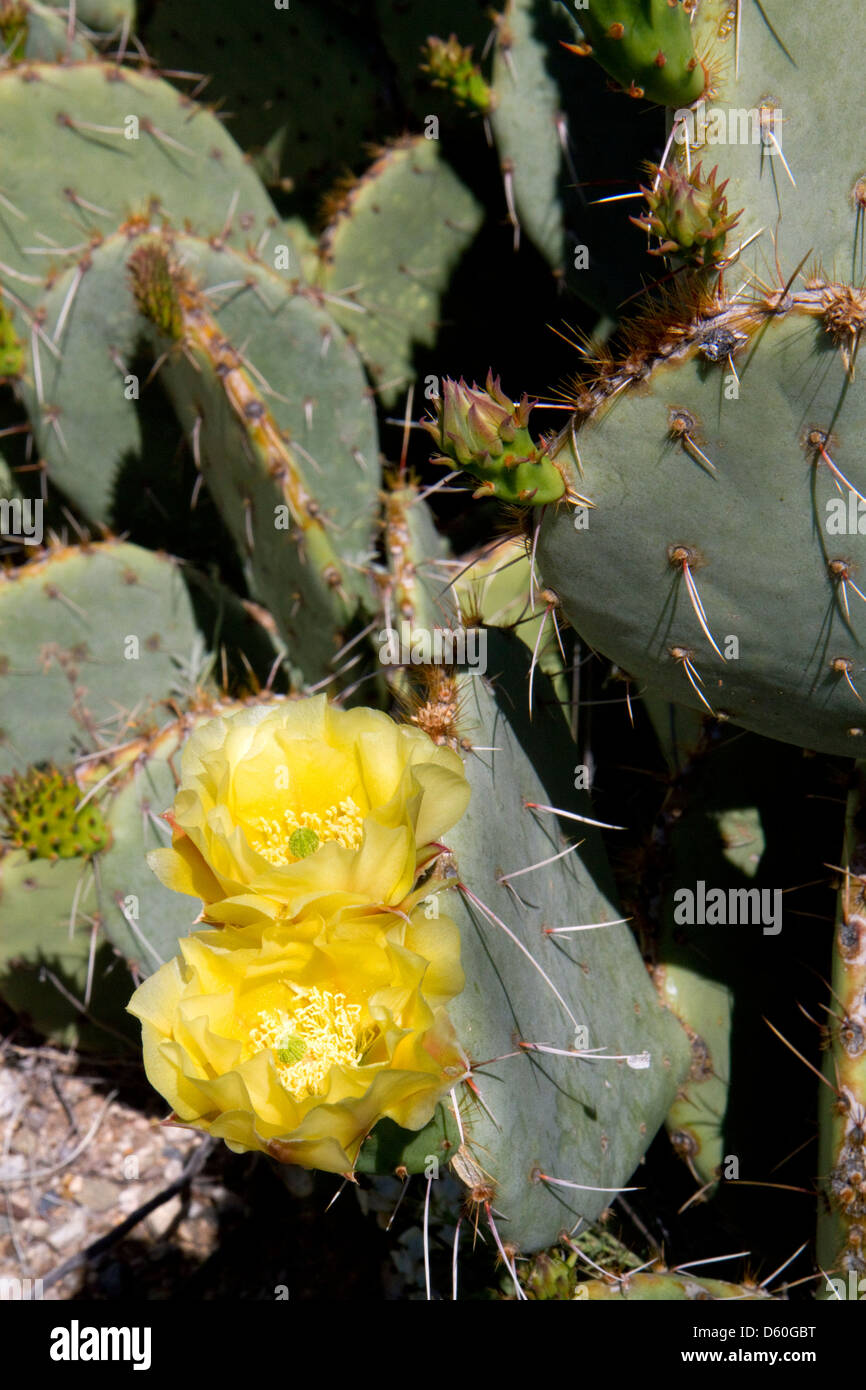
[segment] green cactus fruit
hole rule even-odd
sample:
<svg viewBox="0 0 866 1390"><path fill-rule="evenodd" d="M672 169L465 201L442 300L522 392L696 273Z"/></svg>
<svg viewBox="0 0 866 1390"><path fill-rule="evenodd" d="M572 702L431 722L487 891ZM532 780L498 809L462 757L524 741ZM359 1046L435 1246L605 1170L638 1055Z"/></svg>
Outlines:
<svg viewBox="0 0 866 1390"><path fill-rule="evenodd" d="M769 289L744 297L697 295L660 309L633 329L630 350L622 361L601 363L596 378L579 392L578 432L568 429L550 457L594 503L587 526L577 531L566 508L545 515L536 547L540 573L585 641L660 694L776 738L831 753L855 756L866 734L860 690L866 609L858 581L863 481L855 444L866 426L866 396L860 374L852 381L853 345L866 318L866 293L815 275L800 289Z"/></svg>
<svg viewBox="0 0 866 1390"><path fill-rule="evenodd" d="M649 249L652 255L675 255L683 264L700 268L712 268L717 265L724 251L727 235L736 225L740 214L729 215L725 190L726 184L716 185L716 167L705 179L699 162L689 173L649 166L655 177L652 187L641 187L649 208L649 212L629 220L647 232L660 238L661 245Z"/></svg>
<svg viewBox="0 0 866 1390"><path fill-rule="evenodd" d="M259 256L268 255L276 241L277 216L266 192L219 120L154 75L99 61L81 61L58 66L37 62L0 71L0 122L10 157L4 161L0 226L0 277L30 306L43 295L46 273L51 281L67 266L77 271L76 290L87 273L87 251L121 224L132 229L164 215L228 246L256 245ZM49 321L38 340L43 363L51 360L67 314Z"/></svg>
<svg viewBox="0 0 866 1390"><path fill-rule="evenodd" d="M459 105L470 107L483 114L489 110L493 101L492 90L484 78L479 65L473 61L473 46L462 46L455 34L451 34L447 41L434 36L429 37L426 42L422 71L428 73L434 86L447 90Z"/></svg>
<svg viewBox="0 0 866 1390"><path fill-rule="evenodd" d="M677 108L689 106L700 98L707 85L707 75L695 51L690 20L693 5L681 0L590 0L579 8L577 18L586 42L570 46L580 56L591 54L630 96Z"/></svg>
<svg viewBox="0 0 866 1390"><path fill-rule="evenodd" d="M195 615L178 565L167 557L114 541L77 548L58 548L17 569L5 571L0 579L0 703L3 709L0 742L0 772L7 773L40 762L66 763L75 753L115 744L134 720L164 723L173 716L161 703L173 695L183 663L201 641ZM39 719L32 713L38 698Z"/></svg>
<svg viewBox="0 0 866 1390"><path fill-rule="evenodd" d="M833 1300L862 1297L862 1277L866 1272L866 888L863 877L866 830L864 790L866 783L866 765L858 761L847 807L842 873L833 943L833 958L824 1072L827 1084L819 1088L819 1167L821 1196L818 1207L817 1262L828 1279L816 1289L819 1297Z"/></svg>
<svg viewBox="0 0 866 1390"><path fill-rule="evenodd" d="M6 825L0 828L0 838L7 840L15 848L25 850L30 858L61 859L86 857L106 848L110 840L110 834L98 805L79 806L84 794L74 778L67 778L58 770L29 769L4 778L0 786L0 812Z"/></svg>
<svg viewBox="0 0 866 1390"><path fill-rule="evenodd" d="M455 464L481 480L474 497L490 496L524 505L541 506L565 496L566 488L563 474L551 458L546 444L536 445L527 427L533 404L526 395L515 405L504 394L490 372L484 389L446 378L442 384L442 394L435 403L435 417L422 423L438 444L440 455L433 460L449 466Z"/></svg>
<svg viewBox="0 0 866 1390"><path fill-rule="evenodd" d="M438 140L409 136L383 150L368 171L339 198L320 243L321 268L317 283L327 292L332 315L354 341L385 405L391 405L414 377L413 355L417 345L430 346L435 342L440 299L458 261L474 238L482 219L482 208L441 155Z"/></svg>
<svg viewBox="0 0 866 1390"><path fill-rule="evenodd" d="M136 1052L136 1032L124 1010L135 985L125 964L101 934L93 868L90 859L32 859L25 850L7 850L0 858L0 904L3 918L0 933L0 997L29 1025L60 1046L117 1054L119 1042L131 1056Z"/></svg>

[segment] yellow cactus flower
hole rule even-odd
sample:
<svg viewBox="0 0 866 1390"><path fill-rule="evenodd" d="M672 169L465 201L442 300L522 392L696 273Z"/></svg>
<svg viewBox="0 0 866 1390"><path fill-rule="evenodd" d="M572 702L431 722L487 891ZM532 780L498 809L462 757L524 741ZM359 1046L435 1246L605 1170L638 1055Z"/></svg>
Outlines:
<svg viewBox="0 0 866 1390"><path fill-rule="evenodd" d="M435 853L430 846L464 814L470 791L459 755L438 745L416 726L398 724L384 713L366 708L342 710L320 696L253 707L209 721L191 734L182 754L180 788L169 818L173 828L172 847L151 852L149 864L168 887L203 900L202 920L242 925L293 917L310 910L333 914L345 906L399 905L412 890L420 866Z"/></svg>
<svg viewBox="0 0 866 1390"><path fill-rule="evenodd" d="M180 954L140 985L128 1008L141 1021L145 1068L151 1084L170 1103L176 1120L223 1138L233 1151L261 1150L282 1162L334 1172L350 1173L362 1142L378 1120L388 1117L404 1128L419 1130L432 1118L436 1105L466 1072L467 1062L455 1038L444 1006L464 987L458 927L446 916L428 919L420 907L410 915L348 908L329 921L312 913L299 922L277 921L196 932L179 942Z"/></svg>

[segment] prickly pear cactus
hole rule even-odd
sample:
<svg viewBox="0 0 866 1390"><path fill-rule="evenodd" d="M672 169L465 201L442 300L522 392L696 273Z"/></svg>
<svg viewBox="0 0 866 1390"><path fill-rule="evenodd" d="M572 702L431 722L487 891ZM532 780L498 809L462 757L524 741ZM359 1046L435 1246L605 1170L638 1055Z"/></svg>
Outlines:
<svg viewBox="0 0 866 1390"><path fill-rule="evenodd" d="M67 762L74 755L110 745L136 719L165 724L172 716L162 703L178 692L184 664L201 638L180 567L169 558L113 541L51 550L19 568L5 571L0 586L0 685L3 696L3 735L0 741L0 770L21 772L37 761ZM33 720L30 692L38 686L39 722Z"/></svg>
<svg viewBox="0 0 866 1390"><path fill-rule="evenodd" d="M579 56L592 55L632 98L643 98L672 107L685 107L700 99L707 87L708 75L696 52L689 12L695 7L682 0L588 0L588 4L579 6L578 20L585 39L572 47Z"/></svg>
<svg viewBox="0 0 866 1390"><path fill-rule="evenodd" d="M857 596L860 489L855 443L863 428L864 395L853 367L866 312L862 288L844 278L856 260L861 211L856 194L860 154L855 136L842 130L832 160L802 158L815 182L808 192L794 185L779 143L719 145L719 170L735 208L759 198L765 225L757 230L750 210L733 229L722 219L727 258L723 277L687 276L625 331L623 357L601 358L575 393L576 416L553 459L576 480L595 506L588 527L577 531L566 508L546 517L537 544L541 572L586 640L665 695L780 739L856 757L863 732L860 674L861 600ZM806 107L802 88L783 84L818 60L815 37L793 23L788 38L796 67L753 6L742 16L740 81L724 95L745 101L756 92L758 54L772 51L780 106L790 111L792 128ZM662 247L695 261L695 230L662 211L667 194L680 188L692 202L697 167L688 180L678 171L660 175L644 225L665 237ZM765 239L777 221L775 267L765 269ZM817 186L832 216L813 221ZM768 133L759 102L751 110L758 138ZM701 256L715 243L708 227Z"/></svg>
<svg viewBox="0 0 866 1390"><path fill-rule="evenodd" d="M690 1302L739 1301L850 1297L863 1268L862 759L866 739L864 387L857 359L866 320L863 139L837 93L855 90L866 19L854 0L833 5L834 44L807 0L503 0L502 4L376 0L197 8L188 0L0 3L0 994L14 1026L142 1072L164 1103L164 1116L243 1153L249 1230L258 1235L254 1172L296 1204L310 1168L350 1189L328 1218L337 1261L389 1297L460 1295L522 1301ZM397 1227L391 1283L381 1272L385 1221ZM219 1184L234 1160L206 1145Z"/></svg>
<svg viewBox="0 0 866 1390"><path fill-rule="evenodd" d="M688 1041L670 1013L659 1006L638 951L620 915L596 830L569 817L593 818L587 797L574 792L574 776L563 775L566 743L561 739L558 766L549 763L542 750L553 742L554 714L531 731L523 714L511 725L507 689L494 699L480 677L469 677L469 688L461 686L457 732L469 742L467 774L472 788L471 806L447 841L454 862L445 868L463 902L452 910L461 927L469 983L451 1012L471 1059L482 1062L460 1112L465 1146L494 1188L491 1204L504 1217L503 1238L524 1252L552 1244L562 1226L595 1220L633 1173L650 1131L656 1129L688 1067ZM508 642L489 642L492 669L502 669ZM488 815L492 799L500 801L508 835ZM512 652L509 665L517 681L522 661ZM535 1097L530 1107L522 1101L528 1087Z"/></svg>

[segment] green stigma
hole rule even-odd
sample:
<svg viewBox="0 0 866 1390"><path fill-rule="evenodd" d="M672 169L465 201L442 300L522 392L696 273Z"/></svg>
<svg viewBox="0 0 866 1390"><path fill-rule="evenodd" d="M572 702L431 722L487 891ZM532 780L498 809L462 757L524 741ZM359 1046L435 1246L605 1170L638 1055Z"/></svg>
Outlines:
<svg viewBox="0 0 866 1390"><path fill-rule="evenodd" d="M289 1034L283 1040L283 1045L276 1050L276 1056L281 1063L292 1064L301 1060L307 1052L306 1045L300 1036Z"/></svg>
<svg viewBox="0 0 866 1390"><path fill-rule="evenodd" d="M289 851L296 859L303 859L316 851L319 846L319 837L314 829L307 827L300 827L291 834L289 841Z"/></svg>

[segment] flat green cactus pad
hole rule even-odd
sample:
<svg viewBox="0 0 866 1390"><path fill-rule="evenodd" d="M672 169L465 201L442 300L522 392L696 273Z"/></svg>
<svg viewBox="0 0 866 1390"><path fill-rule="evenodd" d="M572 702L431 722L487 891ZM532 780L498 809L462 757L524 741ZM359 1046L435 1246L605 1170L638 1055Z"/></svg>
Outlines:
<svg viewBox="0 0 866 1390"><path fill-rule="evenodd" d="M8 1005L40 1032L61 1045L117 1053L119 1040L124 1054L134 1055L136 1032L124 1010L134 986L125 963L99 933L92 953L92 929L82 914L93 914L96 904L93 869L87 860L31 860L26 851L14 850L0 856L0 906L3 912L0 933L0 994ZM70 929L71 908L77 902L78 911L74 925Z"/></svg>
<svg viewBox="0 0 866 1390"><path fill-rule="evenodd" d="M821 12L830 28L816 22L816 12L810 4L761 4L740 0L739 42L729 0L701 0L695 19L695 44L707 52L714 72L713 92L688 120L688 132L680 128L673 150L682 164L686 160L683 136L689 134L691 160L703 159L706 168L718 162L721 178L729 180L727 195L731 208L745 210L731 242L744 242L760 233L744 254L738 270L755 269L764 279L773 278L774 250L789 275L804 255L822 263L827 275L864 280L862 221L866 199L866 161L858 122L851 119L866 37L866 11L858 0L837 0Z"/></svg>
<svg viewBox="0 0 866 1390"><path fill-rule="evenodd" d="M597 830L526 807L528 801L592 817L587 794L573 790L574 774L537 718L530 727L518 678L494 700L479 678L468 677L462 691L461 732L477 745L498 750L467 754L467 773L474 792L467 812L448 837L457 878L469 890L451 910L461 927L467 986L449 1010L472 1061L485 1064L473 1077L484 1103L467 1097L460 1113L469 1151L495 1183L494 1208L501 1213L500 1234L528 1252L552 1244L560 1230L596 1218L630 1177L664 1116L688 1062L688 1041L674 1017L660 1008L636 944L625 924L554 936L545 929L618 921L618 910ZM519 643L491 636L491 669L502 669L506 650L512 672ZM525 1043L620 1058L603 1061L523 1048ZM581 849L544 865L579 840Z"/></svg>
<svg viewBox="0 0 866 1390"><path fill-rule="evenodd" d="M246 562L254 595L273 612L295 654L291 659L311 677L320 679L335 648L334 631L367 590L364 568L371 552L380 475L375 416L358 356L312 291L300 289L295 280L251 258L183 234L171 239L172 254L201 292L213 330L198 366L191 365L193 346L182 352L139 313L131 290L130 263L148 239L118 234L93 251L87 272L76 287L77 269L66 272L40 302L50 319L68 302L58 354L42 363L42 407L34 381L23 388L51 479L91 518L110 520L115 510L115 488L125 459L142 453L144 422L136 396L166 388L227 529ZM316 610L299 595L312 592L305 579L315 574L314 537L303 550L293 536L282 466L288 457L322 523L314 527L327 554L318 568L340 570L339 592L322 582ZM128 372L135 353L149 339L152 359L164 358L158 387ZM226 390L225 358L230 351L246 382L241 416L240 395ZM280 455L262 446L263 420L267 423Z"/></svg>
<svg viewBox="0 0 866 1390"><path fill-rule="evenodd" d="M331 306L335 318L353 338L386 404L393 402L413 379L412 356L415 345L431 346L435 341L440 299L457 262L474 237L481 223L481 206L441 156L436 139L408 138L387 149L350 191L340 211L325 233L320 248L322 259L321 283L335 298Z"/></svg>
<svg viewBox="0 0 866 1390"><path fill-rule="evenodd" d="M146 217L155 202L160 213L233 246L256 244L263 255L275 241L276 213L262 185L218 119L154 75L95 61L85 61L62 66L34 62L0 71L0 128L6 149L26 151L26 157L5 160L3 172L3 215L0 219L0 272L18 296L32 303L41 295L46 274L78 263L88 247L129 219ZM53 340L58 322L49 320L45 334ZM52 353L45 344L41 350L47 359Z"/></svg>
<svg viewBox="0 0 866 1390"><path fill-rule="evenodd" d="M854 757L866 738L863 702L866 601L860 596L866 484L857 445L866 424L866 396L860 376L850 380L852 349L837 316L864 312L845 287L809 281L811 287L786 297L780 288L746 308L732 303L693 320L676 350L656 359L640 384L607 400L577 435L584 472L578 484L595 505L585 530L576 529L567 509L545 518L538 544L539 570L583 638L633 676L665 696L779 739ZM574 467L570 435L558 457L564 468ZM735 353L740 380L727 358Z"/></svg>
<svg viewBox="0 0 866 1390"><path fill-rule="evenodd" d="M0 701L3 707L0 773L48 760L62 764L76 752L121 741L131 719L164 723L172 716L159 703L171 695L185 661L200 639L194 613L179 567L168 558L114 541L81 549L58 549L17 570L7 571L0 582Z"/></svg>

